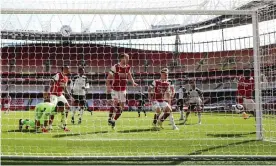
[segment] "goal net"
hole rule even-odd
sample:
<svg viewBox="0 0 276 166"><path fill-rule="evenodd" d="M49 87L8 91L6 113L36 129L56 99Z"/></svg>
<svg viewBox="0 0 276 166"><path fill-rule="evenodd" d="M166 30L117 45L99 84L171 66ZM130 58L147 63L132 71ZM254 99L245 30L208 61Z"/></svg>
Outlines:
<svg viewBox="0 0 276 166"><path fill-rule="evenodd" d="M227 156L235 155L250 156L275 156L276 140L275 112L276 108L276 40L275 1L224 1L209 0L194 2L170 1L122 1L118 2L100 1L91 2L81 1L77 3L61 1L32 2L26 1L19 3L4 0L1 23L1 136L3 156L38 156L42 158L46 156L57 157L61 156L104 157L136 156L140 157L151 156L194 156L198 155ZM67 99L69 106L63 113L56 112L60 109L55 109L56 104ZM168 68L168 81L164 80L163 75L164 68ZM123 65L128 54L130 70ZM158 92L162 94L158 102L150 94L156 95ZM58 88L67 89L68 93L59 93ZM157 123L153 125L155 116L159 116ZM119 78L119 91L115 86ZM41 104L49 100L52 104ZM126 91L122 90L126 81ZM113 90L108 89L113 83ZM117 104L114 99L122 102ZM165 94L169 96L163 100ZM85 69L82 74L80 69Z"/></svg>

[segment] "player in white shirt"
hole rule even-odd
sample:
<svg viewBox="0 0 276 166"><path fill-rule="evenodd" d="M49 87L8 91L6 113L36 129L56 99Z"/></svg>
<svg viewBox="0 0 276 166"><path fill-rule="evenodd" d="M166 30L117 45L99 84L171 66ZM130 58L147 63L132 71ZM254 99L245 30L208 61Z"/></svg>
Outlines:
<svg viewBox="0 0 276 166"><path fill-rule="evenodd" d="M178 91L177 90L178 95L177 106L177 108L180 113L180 119L178 120L184 120L184 109L183 111L184 103L184 98L186 95L185 96L186 92L186 89L182 86L181 85Z"/></svg>
<svg viewBox="0 0 276 166"><path fill-rule="evenodd" d="M191 111L192 112L197 112L198 118L198 124L201 124L201 112L203 108L203 104L202 99L203 95L202 91L198 88L197 89L195 81L190 81L191 89L187 92L188 98L188 109L186 113L186 118L185 116L184 125L187 121L188 117Z"/></svg>
<svg viewBox="0 0 276 166"><path fill-rule="evenodd" d="M74 100L74 105L75 106L71 107L72 111L72 116L71 121L74 125L75 121L74 117L76 112L79 111L78 117L79 116L78 124L81 124L82 118L83 113L86 105L86 93L88 88L90 87L88 81L87 77L83 74L85 74L84 68L80 67L82 68L79 68L79 74L75 76L74 76L71 82L71 89Z"/></svg>
<svg viewBox="0 0 276 166"><path fill-rule="evenodd" d="M266 75L262 74L260 76L261 86L261 90L264 90L268 88L268 81Z"/></svg>

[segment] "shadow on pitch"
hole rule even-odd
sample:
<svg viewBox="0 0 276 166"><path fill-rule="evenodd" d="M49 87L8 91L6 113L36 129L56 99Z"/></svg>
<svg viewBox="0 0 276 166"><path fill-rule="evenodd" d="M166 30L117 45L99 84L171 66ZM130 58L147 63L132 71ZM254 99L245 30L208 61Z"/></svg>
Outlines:
<svg viewBox="0 0 276 166"><path fill-rule="evenodd" d="M54 135L53 138L61 138L69 136L78 136L82 135L97 134L101 134L108 133L108 131L99 131L97 132L93 132L79 133L72 133L62 134Z"/></svg>
<svg viewBox="0 0 276 166"><path fill-rule="evenodd" d="M23 129L22 131L18 130L14 130L2 131L8 133L12 133L16 132L20 133L24 132L22 133L39 133L41 132L34 130L36 129L30 129L26 130L28 129Z"/></svg>
<svg viewBox="0 0 276 166"><path fill-rule="evenodd" d="M227 146L227 148L231 146L235 146L243 144L252 143L250 142L255 142L258 140L245 140L247 141L236 142L228 144L217 146L210 147L205 149L198 150L194 152L187 154L190 155L200 155L205 152L210 152L210 151L222 148L226 148Z"/></svg>
<svg viewBox="0 0 276 166"><path fill-rule="evenodd" d="M136 129L126 130L118 131L118 133L126 133L141 132L149 132L160 131L160 129L158 128L149 128L147 129Z"/></svg>
<svg viewBox="0 0 276 166"><path fill-rule="evenodd" d="M256 132L250 132L248 133L242 133L228 134L230 133L224 134L206 134L207 136L219 138L223 138L226 137L224 138L234 137L234 138L247 136L248 135L256 134Z"/></svg>

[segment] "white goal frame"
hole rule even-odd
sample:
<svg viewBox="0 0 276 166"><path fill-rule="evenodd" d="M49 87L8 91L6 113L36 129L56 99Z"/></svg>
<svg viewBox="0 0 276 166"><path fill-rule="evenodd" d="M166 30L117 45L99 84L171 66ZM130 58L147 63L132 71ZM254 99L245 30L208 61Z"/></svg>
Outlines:
<svg viewBox="0 0 276 166"><path fill-rule="evenodd" d="M2 8L1 13L4 14L99 14L106 15L104 14L112 15L110 14L125 15L246 15L252 17L253 43L254 72L255 82L255 95L256 117L256 140L263 140L262 117L262 111L261 98L262 98L260 90L260 59L261 61L260 54L260 44L259 33L258 10L192 10L170 9L152 9L148 8L140 9L89 9L35 9L20 9ZM182 159L193 158L190 156L185 156L177 157ZM101 158L105 159L105 157L93 157L91 159L97 159ZM6 156L2 156L2 158L7 159L11 157ZM126 159L126 157L118 157L118 160L122 158ZM232 156L232 157L236 158L235 157L239 158L239 156ZM232 158L229 156L220 156L223 157L227 157ZM37 157L31 157L32 160ZM87 157L79 157L83 159ZM50 157L51 160L55 157ZM171 156L172 159L176 157ZM247 156L240 156L242 158ZM114 156L111 157L114 158ZM17 159L16 158L11 159Z"/></svg>
<svg viewBox="0 0 276 166"><path fill-rule="evenodd" d="M1 12L3 14L109 14L132 15L189 15L249 15L252 17L253 39L253 52L254 62L255 92L256 114L256 140L263 140L262 125L261 96L259 91L260 89L260 61L259 50L260 44L259 40L258 11L256 10L191 10L171 9L165 10L167 9L119 9L87 9L59 9L61 10L53 9L17 9L3 8Z"/></svg>

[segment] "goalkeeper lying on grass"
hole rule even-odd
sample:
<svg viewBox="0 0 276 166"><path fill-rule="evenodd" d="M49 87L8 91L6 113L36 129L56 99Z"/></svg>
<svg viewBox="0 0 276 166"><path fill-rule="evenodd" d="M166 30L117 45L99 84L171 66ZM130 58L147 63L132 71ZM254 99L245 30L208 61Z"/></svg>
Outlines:
<svg viewBox="0 0 276 166"><path fill-rule="evenodd" d="M35 121L27 119L24 120L22 119L19 120L19 129L21 132L24 125L25 125L27 130L30 127L35 128L37 132L41 127L41 131L44 132L48 132L48 130L46 128L48 124L52 124L54 117L54 115L58 113L59 112L63 112L65 109L65 104L62 102L58 102L57 105L52 104L52 103L45 102L43 103L39 103L35 108Z"/></svg>

